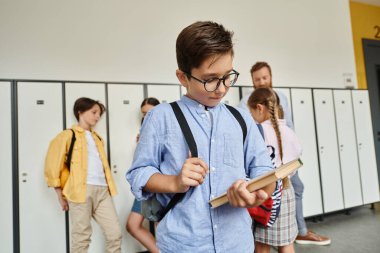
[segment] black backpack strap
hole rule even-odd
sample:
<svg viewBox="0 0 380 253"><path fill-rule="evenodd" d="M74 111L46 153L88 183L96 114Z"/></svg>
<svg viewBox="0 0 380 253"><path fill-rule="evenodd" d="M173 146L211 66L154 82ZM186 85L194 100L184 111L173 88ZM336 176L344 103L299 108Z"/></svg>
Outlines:
<svg viewBox="0 0 380 253"><path fill-rule="evenodd" d="M70 171L70 168L72 155L74 144L76 140L75 133L73 129L69 129L72 131L72 137L71 142L67 156L66 164L69 171Z"/></svg>
<svg viewBox="0 0 380 253"><path fill-rule="evenodd" d="M178 122L184 135L186 141L189 147L192 157L198 157L198 155L197 146L194 138L190 128L182 111L177 103L178 102L172 102L170 104L174 112Z"/></svg>
<svg viewBox="0 0 380 253"><path fill-rule="evenodd" d="M233 115L236 119L240 125L242 129L243 135L243 142L244 144L247 134L247 126L245 121L239 111L235 108L229 105L225 104L225 105Z"/></svg>
<svg viewBox="0 0 380 253"><path fill-rule="evenodd" d="M170 103L170 104L172 108L183 133L186 141L189 147L192 157L198 157L198 153L196 143L193 135L184 115L182 111L178 105L177 102ZM179 202L182 200L186 193L186 192L182 193L177 193L173 196L168 204L162 211L160 215L161 219Z"/></svg>

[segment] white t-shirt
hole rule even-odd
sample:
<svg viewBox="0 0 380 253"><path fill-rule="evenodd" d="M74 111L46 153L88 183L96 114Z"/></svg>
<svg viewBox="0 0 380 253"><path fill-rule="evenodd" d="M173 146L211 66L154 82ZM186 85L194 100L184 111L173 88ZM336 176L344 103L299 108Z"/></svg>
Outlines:
<svg viewBox="0 0 380 253"><path fill-rule="evenodd" d="M91 132L86 130L85 133L86 133L86 137L88 149L88 163L87 180L87 184L94 185L103 186L107 186L107 184L101 159Z"/></svg>

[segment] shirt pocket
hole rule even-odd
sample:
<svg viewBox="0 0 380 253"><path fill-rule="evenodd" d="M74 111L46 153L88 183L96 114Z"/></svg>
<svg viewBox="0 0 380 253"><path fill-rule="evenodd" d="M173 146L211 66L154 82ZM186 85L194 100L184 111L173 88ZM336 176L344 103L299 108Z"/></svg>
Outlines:
<svg viewBox="0 0 380 253"><path fill-rule="evenodd" d="M240 158L243 146L242 142L237 139L240 137L234 137L229 134L224 134L224 147L223 158L224 164L231 166L236 167L240 166L241 160Z"/></svg>

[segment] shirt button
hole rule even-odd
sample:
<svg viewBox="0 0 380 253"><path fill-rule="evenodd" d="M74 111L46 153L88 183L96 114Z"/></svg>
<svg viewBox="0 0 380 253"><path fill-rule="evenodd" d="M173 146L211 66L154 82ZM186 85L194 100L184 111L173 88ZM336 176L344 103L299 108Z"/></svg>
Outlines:
<svg viewBox="0 0 380 253"><path fill-rule="evenodd" d="M212 139L211 138L211 142L214 142L216 140Z"/></svg>
<svg viewBox="0 0 380 253"><path fill-rule="evenodd" d="M214 228L214 229L218 229L216 228L218 227L215 223Z"/></svg>
<svg viewBox="0 0 380 253"><path fill-rule="evenodd" d="M211 171L215 172L214 171L217 169L215 167L211 167Z"/></svg>
<svg viewBox="0 0 380 253"><path fill-rule="evenodd" d="M198 105L199 107L203 107L203 105L201 104Z"/></svg>
<svg viewBox="0 0 380 253"><path fill-rule="evenodd" d="M205 116L205 114L203 114L200 116L204 118Z"/></svg>
<svg viewBox="0 0 380 253"><path fill-rule="evenodd" d="M213 195L210 196L212 200L214 197L214 195Z"/></svg>

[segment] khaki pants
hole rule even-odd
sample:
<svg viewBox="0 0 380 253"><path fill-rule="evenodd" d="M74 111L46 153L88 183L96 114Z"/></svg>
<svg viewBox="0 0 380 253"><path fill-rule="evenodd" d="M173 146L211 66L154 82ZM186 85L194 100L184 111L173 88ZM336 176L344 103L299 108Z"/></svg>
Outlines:
<svg viewBox="0 0 380 253"><path fill-rule="evenodd" d="M91 217L99 224L103 231L106 239L106 253L112 253L121 252L121 229L113 202L108 190L108 187L97 186L91 185L87 185L86 202L84 203L79 203L69 202L69 206L71 223L71 253L87 253L91 240L90 238L92 234Z"/></svg>

